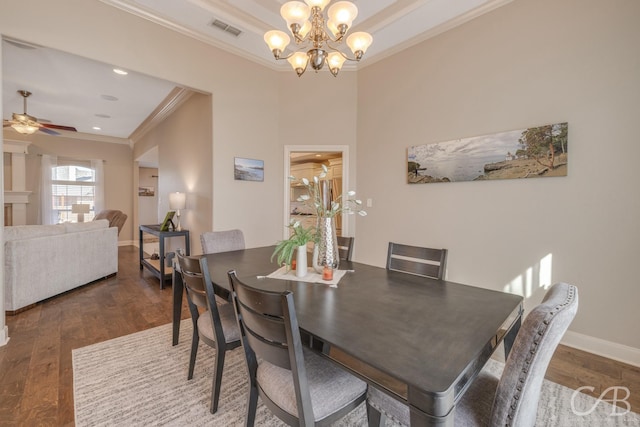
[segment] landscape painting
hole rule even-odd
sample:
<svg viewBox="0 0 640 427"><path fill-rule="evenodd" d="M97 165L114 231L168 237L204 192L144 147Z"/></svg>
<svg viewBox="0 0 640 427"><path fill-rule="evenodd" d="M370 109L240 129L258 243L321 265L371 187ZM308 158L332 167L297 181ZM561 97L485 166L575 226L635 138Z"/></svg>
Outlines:
<svg viewBox="0 0 640 427"><path fill-rule="evenodd" d="M253 181L264 181L264 161L259 160L235 157L234 162L234 180Z"/></svg>
<svg viewBox="0 0 640 427"><path fill-rule="evenodd" d="M451 182L567 176L568 164L568 122L455 140L408 147L408 184L424 183Z"/></svg>

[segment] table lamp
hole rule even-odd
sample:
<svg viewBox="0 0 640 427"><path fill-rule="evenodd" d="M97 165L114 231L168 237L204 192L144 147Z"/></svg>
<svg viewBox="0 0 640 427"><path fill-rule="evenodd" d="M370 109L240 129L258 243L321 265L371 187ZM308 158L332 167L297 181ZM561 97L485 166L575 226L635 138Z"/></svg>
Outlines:
<svg viewBox="0 0 640 427"><path fill-rule="evenodd" d="M88 204L72 204L72 210L71 208L72 213L77 214L77 220L80 224L80 222L84 222L84 214L88 214L90 211L90 205Z"/></svg>
<svg viewBox="0 0 640 427"><path fill-rule="evenodd" d="M180 220L180 210L186 208L186 194L179 192L175 192L169 194L170 209L176 211L177 223L176 228L177 232L182 230Z"/></svg>

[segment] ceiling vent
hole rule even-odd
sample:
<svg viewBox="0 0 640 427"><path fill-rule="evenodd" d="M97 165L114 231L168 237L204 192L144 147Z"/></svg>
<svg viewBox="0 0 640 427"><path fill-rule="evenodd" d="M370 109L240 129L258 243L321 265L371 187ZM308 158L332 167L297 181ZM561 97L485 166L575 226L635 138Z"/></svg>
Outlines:
<svg viewBox="0 0 640 427"><path fill-rule="evenodd" d="M241 30L237 28L232 26L225 22L217 19L214 19L212 23L211 24L212 27L217 28L230 34L234 36L234 37L238 37L242 32Z"/></svg>

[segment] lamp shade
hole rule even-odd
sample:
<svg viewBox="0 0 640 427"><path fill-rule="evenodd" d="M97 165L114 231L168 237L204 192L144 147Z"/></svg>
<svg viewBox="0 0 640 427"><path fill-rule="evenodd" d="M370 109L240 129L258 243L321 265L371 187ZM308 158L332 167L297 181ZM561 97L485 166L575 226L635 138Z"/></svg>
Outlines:
<svg viewBox="0 0 640 427"><path fill-rule="evenodd" d="M186 207L186 194L184 193L179 192L169 193L169 199L170 209L174 210L178 210L185 209Z"/></svg>
<svg viewBox="0 0 640 427"><path fill-rule="evenodd" d="M90 205L88 204L72 204L72 213L77 214L88 214L90 211Z"/></svg>

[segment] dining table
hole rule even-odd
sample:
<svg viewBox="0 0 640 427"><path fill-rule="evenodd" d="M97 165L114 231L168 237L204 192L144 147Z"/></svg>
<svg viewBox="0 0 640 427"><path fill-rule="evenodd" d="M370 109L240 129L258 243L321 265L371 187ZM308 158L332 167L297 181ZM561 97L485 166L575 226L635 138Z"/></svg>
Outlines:
<svg viewBox="0 0 640 427"><path fill-rule="evenodd" d="M370 369L361 371L340 361L336 361L363 379L409 405L411 426L451 426L455 417L455 406L499 345L504 342L505 355L509 352L521 323L523 311L523 297L514 294L443 280L433 279L352 261L340 261L340 270L346 270L335 287L322 281L308 282L291 272L286 279L266 277L279 268L271 259L275 246L269 246L212 254L197 255L206 258L211 281L223 290L230 291L228 272L234 270L242 282L253 287L279 292L292 291L300 330L324 355L342 354ZM179 274L174 274L173 293L173 346L178 343L183 293L183 285ZM401 392L368 373L371 369L404 386Z"/></svg>

